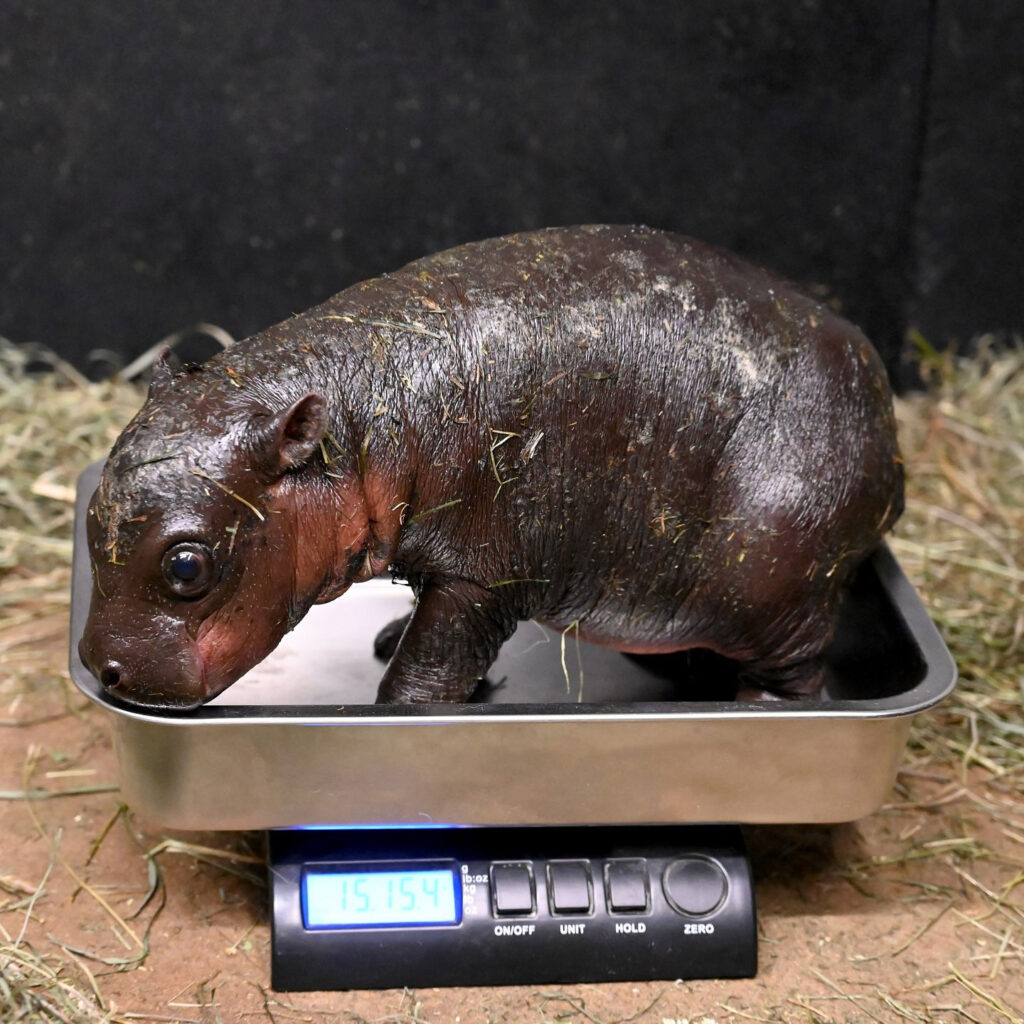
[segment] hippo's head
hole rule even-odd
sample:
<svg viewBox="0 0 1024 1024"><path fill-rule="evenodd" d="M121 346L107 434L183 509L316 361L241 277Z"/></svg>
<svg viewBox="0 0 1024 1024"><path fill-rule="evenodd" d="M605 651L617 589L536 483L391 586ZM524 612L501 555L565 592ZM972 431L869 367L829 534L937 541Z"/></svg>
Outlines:
<svg viewBox="0 0 1024 1024"><path fill-rule="evenodd" d="M293 387L271 395L214 361L200 369L176 372L161 366L147 401L113 448L88 511L88 537L94 584L90 611L79 649L83 661L110 694L123 701L151 708L191 708L211 698L265 657L316 600L341 593L354 574L345 567L356 561L368 531L355 480L327 472L329 427L324 399Z"/></svg>

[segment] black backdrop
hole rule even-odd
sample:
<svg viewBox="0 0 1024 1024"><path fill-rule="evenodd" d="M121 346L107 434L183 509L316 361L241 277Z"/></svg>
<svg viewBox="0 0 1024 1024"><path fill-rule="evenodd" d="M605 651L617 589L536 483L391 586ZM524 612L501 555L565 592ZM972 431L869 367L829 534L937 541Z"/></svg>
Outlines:
<svg viewBox="0 0 1024 1024"><path fill-rule="evenodd" d="M792 0L697 0L669 3L545 0L432 2L404 0L237 0L126 3L122 0L6 0L0 7L0 333L15 341L40 341L85 366L93 349L113 349L127 359L171 331L204 318L240 337L321 300L348 284L439 248L484 236L545 225L595 221L643 222L696 235L765 263L835 304L867 330L896 372L909 327L941 346L985 332L1024 330L1022 133L1024 116L1024 5L1014 0Z"/></svg>

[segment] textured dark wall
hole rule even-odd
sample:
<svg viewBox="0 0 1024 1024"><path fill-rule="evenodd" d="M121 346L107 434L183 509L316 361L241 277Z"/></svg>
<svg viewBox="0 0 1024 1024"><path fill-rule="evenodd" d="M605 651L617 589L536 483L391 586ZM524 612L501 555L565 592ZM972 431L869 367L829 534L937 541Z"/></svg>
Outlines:
<svg viewBox="0 0 1024 1024"><path fill-rule="evenodd" d="M1003 323L998 280L983 295L996 321L958 294L963 264L984 279L984 253L966 248L950 257L938 233L963 231L956 203L964 172L984 147L985 39L998 46L1004 65L1014 54L997 14L1014 14L1010 1L975 6L960 49L936 30L936 18L965 22L956 4L933 0L824 0L774 4L751 0L702 0L673 4L509 0L505 3L293 0L146 3L7 0L0 10L0 333L17 341L41 341L84 365L92 348L112 348L129 357L178 327L206 318L241 336L302 309L357 280L433 250L477 237L551 224L593 221L644 222L697 235L767 264L842 306L896 365L908 316L960 337L995 326L1020 327L1019 303ZM1006 141L985 180L998 216L1004 177L1019 173L1018 141ZM964 133L944 156L925 140L926 125ZM942 214L934 226L917 224L914 210L922 198ZM1016 58L1013 77L995 83L1005 101L1020 97ZM957 87L966 64L978 88L965 97Z"/></svg>
<svg viewBox="0 0 1024 1024"><path fill-rule="evenodd" d="M1024 335L1024 4L1017 0L990 0L981 4L966 0L938 0L920 193L915 212L916 253L908 319L933 344L943 346L985 332L1013 331Z"/></svg>

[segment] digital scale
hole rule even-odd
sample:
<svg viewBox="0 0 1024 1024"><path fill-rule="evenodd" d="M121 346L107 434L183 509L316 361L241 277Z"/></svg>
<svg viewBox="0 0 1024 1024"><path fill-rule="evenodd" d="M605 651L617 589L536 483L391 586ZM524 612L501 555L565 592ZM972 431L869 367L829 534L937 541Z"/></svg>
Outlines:
<svg viewBox="0 0 1024 1024"><path fill-rule="evenodd" d="M272 987L277 990L529 984L750 976L756 972L757 950L753 893L749 865L736 827L586 827L569 828L271 831L270 866L272 904Z"/></svg>
<svg viewBox="0 0 1024 1024"><path fill-rule="evenodd" d="M463 985L528 984L751 976L757 963L754 891L739 824L832 823L861 818L885 802L900 762L912 718L940 701L955 685L955 665L920 600L887 549L878 551L853 582L829 651L826 688L818 699L795 702L736 703L734 666L705 652L639 659L580 643L526 622L504 646L477 701L464 705L376 706L373 701L382 666L371 654L376 631L411 608L408 589L380 579L357 585L339 600L315 607L266 660L208 704L188 713L141 712L112 700L77 657L91 592L84 513L101 471L97 463L79 478L72 580L70 671L76 685L110 714L124 800L153 824L176 829L266 829L272 909L272 985L277 991Z"/></svg>

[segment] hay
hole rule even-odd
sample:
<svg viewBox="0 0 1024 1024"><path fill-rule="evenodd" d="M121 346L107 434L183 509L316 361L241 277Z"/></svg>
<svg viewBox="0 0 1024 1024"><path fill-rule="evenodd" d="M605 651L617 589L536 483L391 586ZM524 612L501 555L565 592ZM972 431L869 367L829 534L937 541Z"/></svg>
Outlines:
<svg viewBox="0 0 1024 1024"><path fill-rule="evenodd" d="M5 942L0 944L0 1020L7 1022L24 1022L28 1024L112 1024L123 1019L110 1013L99 1000L98 993L80 976L85 972L69 970L69 964L56 957L40 955L29 946Z"/></svg>
<svg viewBox="0 0 1024 1024"><path fill-rule="evenodd" d="M911 744L916 763L954 768L962 780L973 765L1004 781L1007 789L1024 798L1024 510L1024 350L994 351L983 345L974 360L955 360L950 354L928 354L921 364L930 391L897 401L897 417L909 476L907 511L896 529L891 546L927 603L957 662L961 680L955 694L939 713L924 717L915 727Z"/></svg>
<svg viewBox="0 0 1024 1024"><path fill-rule="evenodd" d="M66 630L75 481L84 466L107 451L142 399L137 386L90 383L70 366L47 352L14 346L0 338L0 541L0 705L0 726L25 727L67 712L71 697L64 677L53 669L52 645ZM87 969L68 952L43 953L14 937L0 934L0 1020L34 1022L106 1022L118 1020L104 1004ZM45 693L43 713L28 718L18 715L23 696ZM24 896L29 909L45 887ZM26 792L26 799L44 798L57 794Z"/></svg>
<svg viewBox="0 0 1024 1024"><path fill-rule="evenodd" d="M89 382L62 360L26 351L0 339L0 421L4 425L0 442L0 582L6 581L12 573L22 580L36 578L56 568L68 567L75 481L84 466L107 452L122 428L141 403L142 395L137 386ZM33 375L32 366L49 365L52 371Z"/></svg>
<svg viewBox="0 0 1024 1024"><path fill-rule="evenodd" d="M17 696L45 690L51 695L43 716L65 711L69 697L63 674L56 678L46 644L64 635L69 597L71 541L75 481L84 466L108 451L121 429L141 403L142 393L137 386L91 383L58 358L38 350L19 348L0 338L0 505L0 708L0 720L28 724L17 713Z"/></svg>

